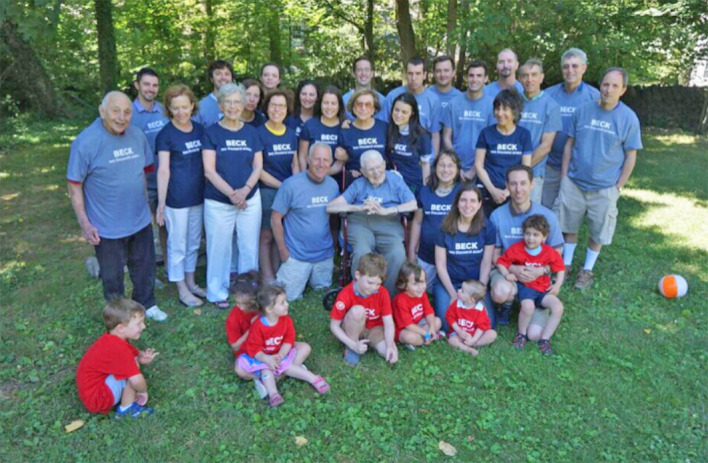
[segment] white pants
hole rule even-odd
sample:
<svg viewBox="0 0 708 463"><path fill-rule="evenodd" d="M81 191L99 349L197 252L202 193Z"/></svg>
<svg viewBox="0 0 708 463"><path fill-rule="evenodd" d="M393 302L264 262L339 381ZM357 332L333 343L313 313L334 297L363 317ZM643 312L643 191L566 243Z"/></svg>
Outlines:
<svg viewBox="0 0 708 463"><path fill-rule="evenodd" d="M234 229L237 229L237 246L239 254L238 267L238 272L242 273L258 269L258 250L261 220L261 214L260 192L256 192L253 197L248 200L246 209L242 210L231 204L227 204L206 198L204 206L204 217L207 246L207 299L211 302L227 300L229 295L229 282L232 254Z"/></svg>
<svg viewBox="0 0 708 463"><path fill-rule="evenodd" d="M195 272L202 231L204 205L200 205L182 208L175 208L165 207L164 214L168 233L167 244L167 260L169 281L174 282L184 281L186 273L191 273Z"/></svg>

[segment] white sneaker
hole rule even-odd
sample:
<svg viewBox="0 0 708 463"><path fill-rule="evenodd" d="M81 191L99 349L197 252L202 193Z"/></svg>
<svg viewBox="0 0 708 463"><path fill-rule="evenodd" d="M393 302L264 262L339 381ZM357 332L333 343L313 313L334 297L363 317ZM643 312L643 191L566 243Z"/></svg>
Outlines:
<svg viewBox="0 0 708 463"><path fill-rule="evenodd" d="M265 399L268 395L267 391L265 386L260 378L254 378L254 385L256 392L258 395L260 399Z"/></svg>
<svg viewBox="0 0 708 463"><path fill-rule="evenodd" d="M146 312L146 316L149 318L158 322L162 322L168 318L168 315L157 307L156 305L151 306Z"/></svg>

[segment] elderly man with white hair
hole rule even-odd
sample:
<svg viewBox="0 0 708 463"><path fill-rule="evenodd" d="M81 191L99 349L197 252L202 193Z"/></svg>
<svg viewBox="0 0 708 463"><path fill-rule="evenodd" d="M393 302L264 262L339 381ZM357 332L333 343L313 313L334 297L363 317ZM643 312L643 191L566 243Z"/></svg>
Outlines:
<svg viewBox="0 0 708 463"><path fill-rule="evenodd" d="M395 284L398 272L406 257L403 241L404 231L397 214L412 212L417 209L415 197L397 172L386 171L384 159L378 151L370 150L363 153L360 159L362 177L358 178L346 189L344 193L332 201L327 208L327 213L350 213L348 239L353 248L352 273L357 267L359 258L368 253L375 252L382 254L387 262L387 276L385 285L390 294L395 294Z"/></svg>
<svg viewBox="0 0 708 463"><path fill-rule="evenodd" d="M168 316L157 307L154 294L155 262L151 216L147 200L145 173L154 170L154 156L147 139L140 129L130 125L132 112L131 102L123 92L113 91L106 94L99 108L100 117L80 133L72 144L67 169L68 188L72 205L85 239L95 247L105 299L124 296L124 263L127 263L133 285L132 299L148 308L145 315L157 321L164 321Z"/></svg>

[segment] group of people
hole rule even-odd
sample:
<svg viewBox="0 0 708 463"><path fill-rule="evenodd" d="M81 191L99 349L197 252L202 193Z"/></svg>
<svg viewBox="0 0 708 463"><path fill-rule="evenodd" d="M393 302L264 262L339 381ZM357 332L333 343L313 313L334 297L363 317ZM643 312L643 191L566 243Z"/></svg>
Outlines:
<svg viewBox="0 0 708 463"><path fill-rule="evenodd" d="M67 175L71 200L85 239L94 245L106 300L124 296L123 268L126 263L134 286L132 299L146 309L144 315L160 322L168 317L154 302L155 260L152 220L165 228L165 268L182 304L195 308L207 300L220 309L230 309L229 294L239 277L259 270L267 297L253 296L233 333L228 340L238 355L236 371L243 379L256 379L273 406L282 402L274 383L259 373L264 369L305 379L320 393L330 388L325 380L301 368L310 346L294 346L291 330L265 340L263 333L287 315L287 302L299 299L308 284L316 289L331 287L339 214L348 214L348 241L352 248L352 283L342 290L331 311L331 331L345 346L345 361L354 365L370 345L391 363L397 361L396 341L411 347L427 344L446 333L451 345L472 353L497 338L493 326L510 322L512 302L521 301L515 347L522 349L528 339L538 341L541 352L551 354L550 340L564 312L558 293L568 275L576 272L575 287L582 290L593 284L593 269L602 245L610 244L615 230L619 192L631 175L641 143L638 118L620 99L627 89L628 75L622 68L609 68L602 74L599 91L583 81L588 59L582 50L570 49L560 58L564 81L542 91L543 63L534 57L521 64L512 49L502 50L497 57L497 80L488 84L488 65L475 59L466 65L467 91L453 88L454 59L443 55L433 61L434 86L425 87L426 61L414 57L406 63L406 84L384 96L372 88L373 64L366 56L355 59L351 70L357 86L346 93L306 78L293 93L280 87L281 69L271 62L262 67L259 79L233 83L233 70L227 61L212 62L207 73L214 90L199 101L188 87L175 84L164 93L164 106L157 101L159 78L155 71L144 67L136 76L137 98L132 102L121 92L108 92L99 108L100 116L72 144ZM585 264L574 272L571 267L579 229L587 218L589 235ZM203 228L206 240L206 288L197 285L195 272ZM278 340L278 349L250 344L245 320L262 322L259 342ZM129 327L136 312L109 328ZM409 238L404 244L405 229L400 216L408 216ZM426 290L434 295L432 306Z"/></svg>

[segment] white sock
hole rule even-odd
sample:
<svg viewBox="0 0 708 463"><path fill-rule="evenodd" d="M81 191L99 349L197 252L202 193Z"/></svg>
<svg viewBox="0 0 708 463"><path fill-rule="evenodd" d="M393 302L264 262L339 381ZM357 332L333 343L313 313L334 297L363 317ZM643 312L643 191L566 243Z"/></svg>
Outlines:
<svg viewBox="0 0 708 463"><path fill-rule="evenodd" d="M132 403L131 405L123 406L124 405L119 405L119 410L122 412L124 412L132 406Z"/></svg>
<svg viewBox="0 0 708 463"><path fill-rule="evenodd" d="M584 266L584 270L592 271L597 259L599 255L599 251L594 251L589 248L587 248L586 258Z"/></svg>
<svg viewBox="0 0 708 463"><path fill-rule="evenodd" d="M564 263L566 267L571 267L572 263L574 252L577 246L577 243L565 243L563 246L563 257Z"/></svg>

